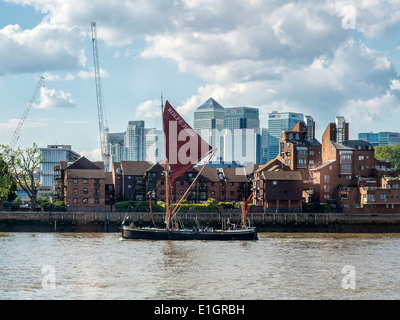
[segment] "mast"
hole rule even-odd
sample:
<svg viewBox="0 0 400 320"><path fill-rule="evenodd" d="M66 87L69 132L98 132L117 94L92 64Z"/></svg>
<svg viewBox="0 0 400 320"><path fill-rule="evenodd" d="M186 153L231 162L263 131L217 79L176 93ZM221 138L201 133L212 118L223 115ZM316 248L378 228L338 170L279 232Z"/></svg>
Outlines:
<svg viewBox="0 0 400 320"><path fill-rule="evenodd" d="M164 168L166 195L166 214L165 218L166 228L167 230L169 228L170 220L170 198L169 177L169 165L167 157L166 149L166 145L165 140L164 142L164 162L165 160ZM164 114L164 109L163 96L161 92L161 104L162 118ZM164 120L163 122L163 132L165 128L164 124ZM164 139L166 138L164 133Z"/></svg>

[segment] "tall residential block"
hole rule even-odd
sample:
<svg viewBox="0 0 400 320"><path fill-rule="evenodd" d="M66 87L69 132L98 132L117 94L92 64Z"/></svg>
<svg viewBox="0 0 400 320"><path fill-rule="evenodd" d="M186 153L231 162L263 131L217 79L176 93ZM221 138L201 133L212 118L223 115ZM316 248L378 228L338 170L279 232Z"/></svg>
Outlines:
<svg viewBox="0 0 400 320"><path fill-rule="evenodd" d="M128 124L125 135L126 159L128 161L144 161L146 155L145 146L145 121L129 121Z"/></svg>

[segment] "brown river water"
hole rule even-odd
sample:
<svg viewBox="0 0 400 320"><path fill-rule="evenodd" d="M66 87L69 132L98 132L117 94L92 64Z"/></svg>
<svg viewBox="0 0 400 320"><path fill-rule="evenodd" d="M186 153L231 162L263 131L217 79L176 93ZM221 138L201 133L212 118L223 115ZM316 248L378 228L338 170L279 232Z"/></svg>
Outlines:
<svg viewBox="0 0 400 320"><path fill-rule="evenodd" d="M259 234L259 240L239 242L191 241L156 241L122 240L118 233L0 233L0 300L23 300L27 299L44 300L72 299L77 300L137 300L141 299L156 300L190 300L194 299L213 300L277 300L288 299L305 300L346 299L361 300L400 299L400 234L288 234L266 233Z"/></svg>

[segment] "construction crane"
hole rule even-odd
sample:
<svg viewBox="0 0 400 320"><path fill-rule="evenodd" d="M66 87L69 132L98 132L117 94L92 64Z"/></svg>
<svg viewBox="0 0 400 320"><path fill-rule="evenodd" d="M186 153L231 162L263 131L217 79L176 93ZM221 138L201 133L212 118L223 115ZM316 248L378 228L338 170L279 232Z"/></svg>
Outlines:
<svg viewBox="0 0 400 320"><path fill-rule="evenodd" d="M91 25L92 40L94 61L94 66L96 89L97 103L98 113L99 129L101 150L102 160L104 164L105 171L109 171L110 165L109 161L111 156L107 153L106 142L106 136L109 131L106 120L102 91L101 78L100 72L98 51L96 22L92 22Z"/></svg>
<svg viewBox="0 0 400 320"><path fill-rule="evenodd" d="M26 118L35 100L38 93L41 88L44 78L45 77L41 76L36 87L32 96L25 110L21 119L20 120L9 145L12 149L13 148L15 147L17 143L21 133L21 129Z"/></svg>

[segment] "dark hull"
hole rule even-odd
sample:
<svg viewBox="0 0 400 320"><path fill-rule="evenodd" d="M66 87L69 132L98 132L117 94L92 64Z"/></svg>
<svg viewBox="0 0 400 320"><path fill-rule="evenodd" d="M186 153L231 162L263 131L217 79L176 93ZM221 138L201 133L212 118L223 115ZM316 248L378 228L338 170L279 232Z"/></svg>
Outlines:
<svg viewBox="0 0 400 320"><path fill-rule="evenodd" d="M256 240L258 239L256 230L252 228L246 229L233 230L201 231L195 231L188 229L172 230L149 228L134 228L123 226L121 229L121 234L123 239L131 239L154 240L226 240Z"/></svg>

